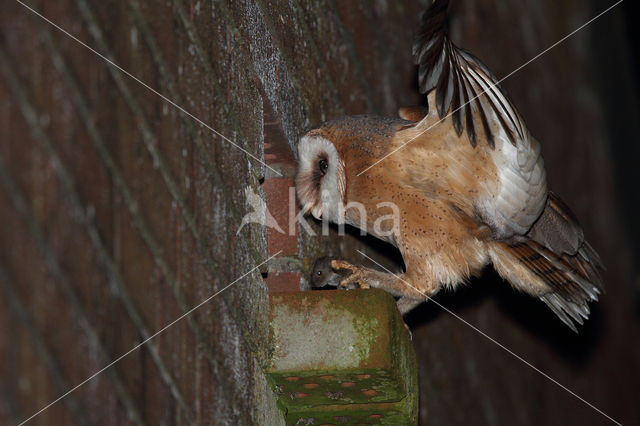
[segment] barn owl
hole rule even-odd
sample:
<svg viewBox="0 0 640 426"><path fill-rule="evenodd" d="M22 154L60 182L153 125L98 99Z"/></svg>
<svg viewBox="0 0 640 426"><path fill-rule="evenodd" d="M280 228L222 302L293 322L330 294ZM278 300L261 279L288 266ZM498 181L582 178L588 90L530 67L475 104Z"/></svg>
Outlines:
<svg viewBox="0 0 640 426"><path fill-rule="evenodd" d="M395 274L366 268L339 260L331 260L332 270L351 272L339 278L339 286L345 288L354 286L382 288L398 298L398 306L403 315L444 287L453 288L478 275L489 264L516 289L541 299L566 324L576 332L575 322L581 324L589 315L588 302L597 300L602 287L601 272L603 267L599 256L584 238L582 229L568 207L548 188L540 144L530 133L521 116L493 75L475 56L453 44L447 33L447 0L436 0L423 16L413 46L414 59L419 68L419 91L427 94L428 108L400 108L398 119L372 116L351 116L328 122L304 135L298 143L297 195L303 212L340 224L352 224L395 245L401 253L405 264L405 273ZM398 224L391 232L383 232L372 225L384 212L375 207L382 201L394 203L400 213ZM364 206L364 210L347 207L355 203Z"/></svg>

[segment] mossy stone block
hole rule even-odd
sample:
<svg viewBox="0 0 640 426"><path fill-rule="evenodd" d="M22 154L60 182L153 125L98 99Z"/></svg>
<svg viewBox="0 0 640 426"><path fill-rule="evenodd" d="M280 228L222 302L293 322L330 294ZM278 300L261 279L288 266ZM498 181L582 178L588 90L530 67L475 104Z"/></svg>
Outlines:
<svg viewBox="0 0 640 426"><path fill-rule="evenodd" d="M416 357L406 328L392 297L381 289L343 291L313 291L271 294L270 299L270 342L272 354L267 372L273 387L286 414L287 424L417 424L418 385Z"/></svg>

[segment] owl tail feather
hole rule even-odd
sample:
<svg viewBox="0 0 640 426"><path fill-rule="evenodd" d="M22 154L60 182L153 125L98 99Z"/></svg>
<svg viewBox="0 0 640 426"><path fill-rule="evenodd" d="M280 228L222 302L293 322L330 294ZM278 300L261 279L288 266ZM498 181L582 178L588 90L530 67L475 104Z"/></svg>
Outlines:
<svg viewBox="0 0 640 426"><path fill-rule="evenodd" d="M561 320L573 330L577 332L574 321L581 325L590 314L588 301L596 301L603 288L601 274L604 269L601 259L588 242L584 240L583 231L569 208L555 194L550 193L545 209L526 236L527 240L508 245L507 250L525 267L544 282L547 288L538 295Z"/></svg>

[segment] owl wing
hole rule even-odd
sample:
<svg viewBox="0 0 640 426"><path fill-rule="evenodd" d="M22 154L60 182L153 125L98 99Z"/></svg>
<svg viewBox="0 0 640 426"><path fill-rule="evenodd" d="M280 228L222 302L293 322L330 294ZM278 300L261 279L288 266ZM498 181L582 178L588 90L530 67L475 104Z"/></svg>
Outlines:
<svg viewBox="0 0 640 426"><path fill-rule="evenodd" d="M436 106L438 117L432 111L414 126L414 135L426 134L439 120L445 127L452 126L460 139L465 129L472 148L473 154L456 142L439 153L446 158L447 168L451 169L448 182L442 184L450 186L464 176L464 181L473 183L475 176L472 172L478 161L492 162L498 177L497 185L479 185L480 190L474 192L473 211L492 231L491 258L499 273L517 287L539 297L568 325L575 330L572 320L580 323L589 313L587 302L596 300L602 288L601 274L604 268L598 255L584 238L582 229L568 207L556 195L547 191L545 171L539 144L529 133L522 119L495 77L476 57L453 44L448 37L447 26L448 0L436 0L422 17L413 47L414 60L419 66L419 83L421 92L429 94L429 98ZM432 144L432 137L421 138L426 148ZM426 173L418 167L411 172L413 176ZM444 123L450 114L453 123ZM472 160L464 161L465 155L471 155ZM481 148L480 143L486 140L486 144Z"/></svg>
<svg viewBox="0 0 640 426"><path fill-rule="evenodd" d="M419 83L421 91L429 93L429 98L435 105L441 122L448 123L449 114L457 136L462 137L465 130L472 147L488 153L485 157L495 165L499 181L497 185L487 185L475 195L474 210L492 230L494 237L502 240L526 233L544 209L547 197L546 176L538 142L530 135L521 117L491 72L472 54L454 45L448 37L447 12L449 4L448 0L435 0L422 17L413 45L414 60L419 66ZM428 133L437 120L433 111L415 125L415 131L429 139ZM452 172L462 174L468 173L464 166ZM477 146L480 141L484 147Z"/></svg>
<svg viewBox="0 0 640 426"><path fill-rule="evenodd" d="M415 63L419 66L419 85L421 93L427 93L435 89L436 93L436 108L441 119L445 118L450 109L455 129L460 136L465 128L472 146L476 146L478 139L478 127L482 127L489 146L495 147L496 126L501 128L506 134L508 140L514 145L525 136L526 129L516 110L494 76L480 60L470 53L454 45L448 37L448 21L447 12L449 5L449 0L436 0L423 15L413 43L413 55Z"/></svg>
<svg viewBox="0 0 640 426"><path fill-rule="evenodd" d="M583 231L572 212L556 194L550 192L546 206L542 214L525 237L520 242L506 245L503 249L495 248L500 242L491 242L490 256L499 273L513 284L538 297L549 306L556 315L573 330L577 331L572 321L582 324L589 314L588 302L596 300L603 289L602 274L604 266L598 254L584 238ZM520 268L509 267L512 257L545 284L532 291L530 284L537 282L535 278L519 286L522 281L522 273Z"/></svg>

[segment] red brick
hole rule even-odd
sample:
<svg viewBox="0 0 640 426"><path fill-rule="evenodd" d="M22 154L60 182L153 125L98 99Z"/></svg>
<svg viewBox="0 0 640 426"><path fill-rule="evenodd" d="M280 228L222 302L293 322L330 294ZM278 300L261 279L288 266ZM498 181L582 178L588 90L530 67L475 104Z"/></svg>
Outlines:
<svg viewBox="0 0 640 426"><path fill-rule="evenodd" d="M264 181L263 188L266 194L266 203L268 211L279 225L280 231L272 226L268 226L267 231L267 244L269 256L282 251L279 255L298 255L298 234L297 225L293 227L293 233L289 235L289 188L294 186L294 178L269 178ZM269 225L269 217L267 217L267 225ZM296 203L295 199L290 202ZM297 215L297 204L295 211Z"/></svg>
<svg viewBox="0 0 640 426"><path fill-rule="evenodd" d="M265 280L271 294L272 293L294 291L300 291L300 285L301 273L297 272L270 272Z"/></svg>

